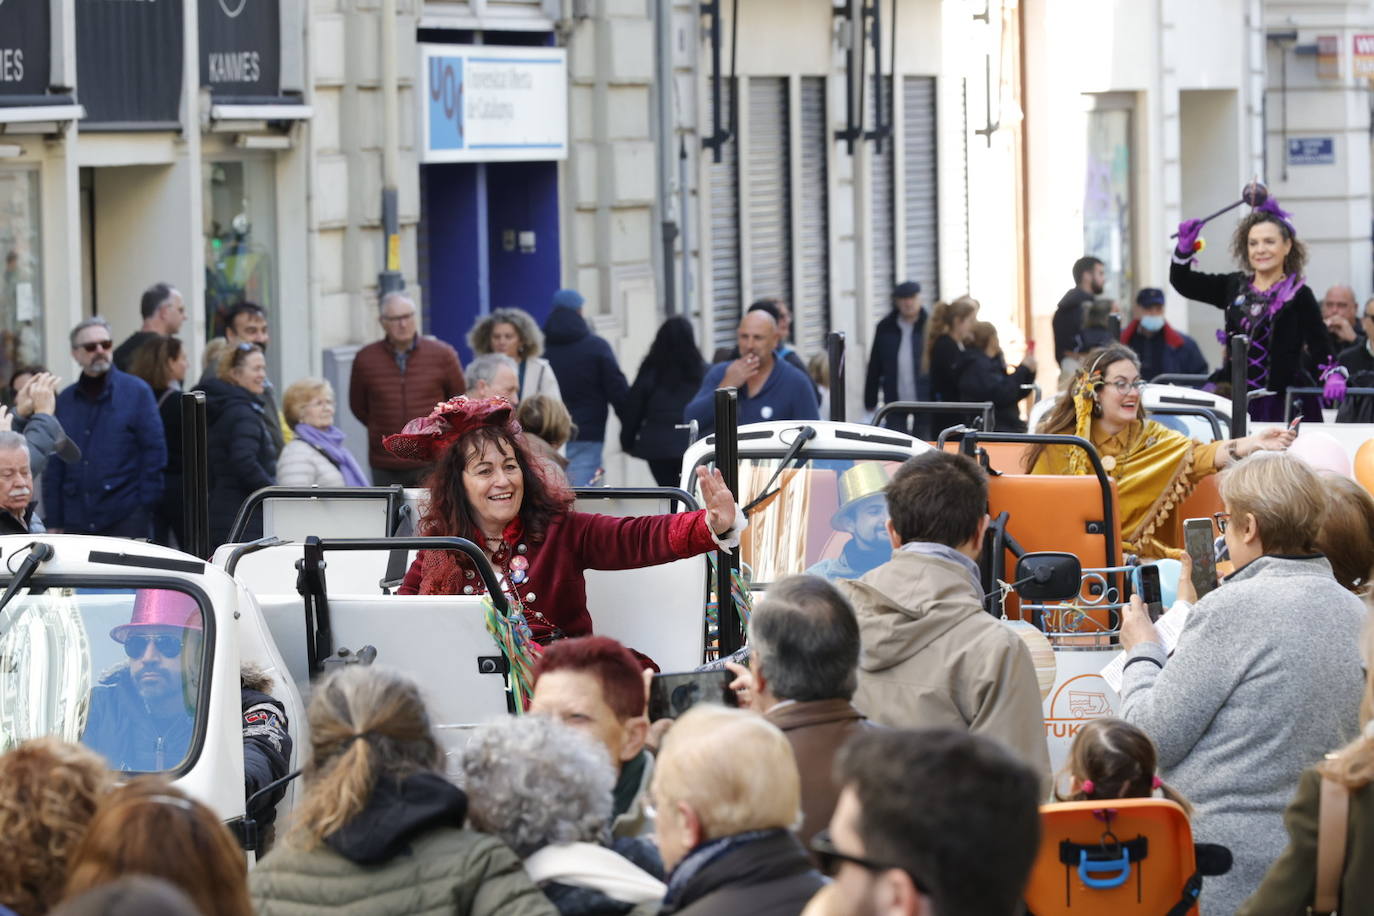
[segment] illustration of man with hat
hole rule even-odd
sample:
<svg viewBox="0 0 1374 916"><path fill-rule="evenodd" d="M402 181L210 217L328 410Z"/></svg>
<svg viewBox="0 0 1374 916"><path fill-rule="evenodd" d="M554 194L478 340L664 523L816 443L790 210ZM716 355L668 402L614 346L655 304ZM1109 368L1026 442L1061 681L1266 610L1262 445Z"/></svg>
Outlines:
<svg viewBox="0 0 1374 916"><path fill-rule="evenodd" d="M837 531L851 535L839 556L821 560L806 570L807 574L833 579L856 579L892 558L892 546L886 527L889 516L884 493L890 477L884 465L873 460L856 464L841 475L839 483L840 507L831 518L831 525Z"/></svg>
<svg viewBox="0 0 1374 916"><path fill-rule="evenodd" d="M156 772L173 768L186 756L194 731L196 698L199 687L200 646L203 633L202 612L196 600L188 594L168 589L139 589L135 595L130 623L113 628L109 636L124 647L128 660L101 677L93 689L83 743L105 756L112 769L123 771Z"/></svg>

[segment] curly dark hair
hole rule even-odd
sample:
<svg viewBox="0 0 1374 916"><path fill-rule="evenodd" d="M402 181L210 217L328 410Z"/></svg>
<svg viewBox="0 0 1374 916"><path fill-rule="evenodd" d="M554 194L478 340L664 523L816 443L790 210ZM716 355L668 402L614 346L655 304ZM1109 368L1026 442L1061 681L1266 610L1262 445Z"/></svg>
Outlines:
<svg viewBox="0 0 1374 916"><path fill-rule="evenodd" d="M1295 277L1301 275L1307 261L1307 250L1304 244L1285 223L1273 214L1266 211L1256 210L1240 220L1231 240L1230 252L1243 272L1252 272L1248 256L1248 241L1250 232L1255 226L1265 223L1271 223L1277 226L1283 239L1291 242L1291 248L1283 263L1283 270L1286 275Z"/></svg>
<svg viewBox="0 0 1374 916"><path fill-rule="evenodd" d="M499 427L484 425L475 428L458 438L441 456L427 482L431 495L429 507L420 524L420 532L426 536L482 537L478 516L467 499L463 481L463 474L469 462L481 453L488 443L495 445L502 455L514 454L520 468L523 482L523 499L519 513L526 540L535 543L541 542L553 517L568 510L573 501L573 493L546 476L540 461L532 455L522 435L514 435Z"/></svg>

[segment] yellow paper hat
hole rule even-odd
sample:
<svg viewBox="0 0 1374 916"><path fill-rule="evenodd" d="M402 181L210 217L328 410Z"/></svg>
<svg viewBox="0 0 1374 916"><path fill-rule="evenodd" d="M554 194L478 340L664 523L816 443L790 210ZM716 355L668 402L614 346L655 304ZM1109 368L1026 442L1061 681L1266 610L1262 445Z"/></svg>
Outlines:
<svg viewBox="0 0 1374 916"><path fill-rule="evenodd" d="M882 494L890 482L890 477L885 466L879 461L867 461L856 464L841 475L839 482L839 508L832 517L832 527L838 528L860 501L872 496Z"/></svg>

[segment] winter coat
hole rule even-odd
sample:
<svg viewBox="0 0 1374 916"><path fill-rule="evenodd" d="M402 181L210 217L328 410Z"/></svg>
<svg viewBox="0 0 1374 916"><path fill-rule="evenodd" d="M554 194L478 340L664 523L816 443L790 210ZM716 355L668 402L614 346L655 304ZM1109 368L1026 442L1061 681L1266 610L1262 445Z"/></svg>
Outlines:
<svg viewBox="0 0 1374 916"><path fill-rule="evenodd" d="M901 330L898 324L898 313L895 309L876 324L865 383L864 402L865 409L871 411L878 407L880 393L884 404L898 401L898 356L901 344ZM931 381L928 367L923 366L925 335L928 313L922 309L912 330L911 341L918 401L931 400Z"/></svg>
<svg viewBox="0 0 1374 916"><path fill-rule="evenodd" d="M36 514L36 506L30 503L24 511L22 520L6 510L0 508L0 535L11 534L36 534L45 533L45 527Z"/></svg>
<svg viewBox="0 0 1374 916"><path fill-rule="evenodd" d="M792 747L799 768L803 822L797 834L803 844L808 844L815 834L827 828L837 802L841 787L835 784L833 766L838 750L852 737L872 727L863 714L845 699L831 699L784 703L767 710L765 718L782 730Z"/></svg>
<svg viewBox="0 0 1374 916"><path fill-rule="evenodd" d="M1368 613L1361 601L1337 583L1325 558L1263 556L1233 573L1225 583L1193 605L1172 656L1152 642L1132 647L1123 678L1121 717L1142 729L1157 745L1160 776L1194 804L1193 830L1196 841L1226 845L1233 854L1231 872L1207 880L1200 901L1202 915L1231 914L1257 889L1268 867L1284 850L1283 812L1304 770L1354 737L1365 678L1358 642Z"/></svg>
<svg viewBox="0 0 1374 916"><path fill-rule="evenodd" d="M601 337L593 333L579 311L563 306L553 308L545 324L545 355L559 381L563 401L579 430L574 441L603 442L609 407L614 407L618 415L622 412L629 393L629 385L609 344Z"/></svg>
<svg viewBox="0 0 1374 916"><path fill-rule="evenodd" d="M1074 351L1073 344L1075 338L1082 328L1082 324L1086 307L1093 302L1093 295L1076 287L1067 291L1058 304L1052 322L1056 363L1063 363L1065 354Z"/></svg>
<svg viewBox="0 0 1374 916"><path fill-rule="evenodd" d="M410 470L423 467L424 463L397 458L382 447L382 436L400 432L403 426L412 419L428 415L436 404L466 392L460 360L451 346L441 341L418 337L407 359L405 372L400 371L393 350L385 340L374 342L360 349L354 359L350 380L349 403L354 416L368 428L368 460L371 467L395 470Z"/></svg>
<svg viewBox="0 0 1374 916"><path fill-rule="evenodd" d="M1242 905L1236 916L1305 916L1314 901L1321 776L1314 767L1303 772L1295 795L1284 816L1289 845L1269 869L1256 893ZM1350 793L1344 864L1339 889L1339 913L1374 913L1374 881L1369 880L1374 871L1374 784L1368 783Z"/></svg>
<svg viewBox="0 0 1374 916"><path fill-rule="evenodd" d="M740 845L709 861L690 877L676 899L659 910L662 916L796 916L825 881L813 868L809 857L792 832L777 830Z"/></svg>
<svg viewBox="0 0 1374 916"><path fill-rule="evenodd" d="M386 774L377 781L364 810L313 850L282 842L251 871L248 884L257 916L310 916L323 912L379 916L556 916L557 910L529 879L515 854L497 839L465 829L466 796L437 773L421 771L399 781Z"/></svg>
<svg viewBox="0 0 1374 916"><path fill-rule="evenodd" d="M1269 356L1264 387L1275 392L1280 404L1288 387L1311 386L1314 382L1303 369L1303 347L1321 366L1334 356L1318 302L1309 287L1304 284L1278 312L1269 326L1272 330L1267 343ZM1212 274L1192 270L1188 262L1179 263L1176 257L1170 271L1170 282L1174 289L1186 298L1215 306L1225 313L1225 330L1228 338L1243 332L1244 303L1250 280L1246 273ZM1229 346L1223 354L1223 366L1211 376L1214 382L1230 382ZM1253 387L1255 380L1255 368L1250 368L1250 381ZM1257 352L1253 340L1250 354Z"/></svg>
<svg viewBox="0 0 1374 916"><path fill-rule="evenodd" d="M968 351L959 375L959 400L974 402L990 402L994 405L993 418L995 431L1024 433L1028 427L1016 408L1028 393L1021 386L1034 383L1034 372L1025 366L1019 366L1009 375L1002 355L990 356L978 351Z"/></svg>
<svg viewBox="0 0 1374 916"><path fill-rule="evenodd" d="M345 485L343 476L339 468L319 449L297 437L283 448L277 467L277 483L282 486L299 487L341 487Z"/></svg>
<svg viewBox="0 0 1374 916"><path fill-rule="evenodd" d="M683 410L696 394L700 380L678 379L663 383L660 372L653 366L644 365L640 370L629 392L621 417L622 423L620 437L622 451L642 460L679 460L690 443L688 431L675 428L683 422Z"/></svg>
<svg viewBox="0 0 1374 916"><path fill-rule="evenodd" d="M544 846L524 860L525 870L555 905L562 916L624 916L656 913L667 889L662 881L610 848L585 842Z"/></svg>
<svg viewBox="0 0 1374 916"><path fill-rule="evenodd" d="M211 544L217 546L226 542L237 514L246 499L258 489L276 484L277 457L269 427L271 421L261 399L243 387L216 378L203 384L207 399L208 448L210 489L209 500L209 524ZM261 521L260 516L250 524L242 538L249 540L260 537Z"/></svg>
<svg viewBox="0 0 1374 916"><path fill-rule="evenodd" d="M765 383L752 397L746 384L738 388L738 421L740 425L776 420L819 420L818 402L809 378L785 361L776 359ZM695 396L685 407L683 413L683 421L697 420L699 435L705 435L714 431L715 413L714 401L716 389L720 387L730 363L720 362L709 369Z"/></svg>
<svg viewBox="0 0 1374 916"><path fill-rule="evenodd" d="M932 342L929 363L931 398L936 401L953 402L960 400L959 387L959 378L966 356L967 351L949 334L942 334Z"/></svg>
<svg viewBox="0 0 1374 916"><path fill-rule="evenodd" d="M519 397L522 401L535 396L544 396L556 401L562 401L560 385L552 367L546 359L535 357L530 357L520 361L518 374L520 383Z"/></svg>
<svg viewBox="0 0 1374 916"><path fill-rule="evenodd" d="M854 706L878 724L903 728L951 727L966 730L1002 741L1016 756L1039 773L1049 789L1049 763L1040 690L1028 647L1018 636L984 609L979 588L969 571L951 559L898 549L890 561L858 579L833 582L850 601L859 623L862 644Z"/></svg>
<svg viewBox="0 0 1374 916"><path fill-rule="evenodd" d="M173 769L184 759L191 745L195 724L194 710L189 710L165 719L155 718L149 712L132 679L129 665L126 661L99 679L91 693L86 727L81 742L106 758L110 768L117 771L158 772Z"/></svg>
<svg viewBox="0 0 1374 916"><path fill-rule="evenodd" d="M31 473L36 478L40 477L45 471L48 461L63 440L67 438L64 430L55 416L43 413L35 413L26 418L18 417L12 413L12 429L24 436L29 451Z"/></svg>
<svg viewBox="0 0 1374 916"><path fill-rule="evenodd" d="M241 670L241 704L245 794L246 799L288 774L293 746L284 704L269 693L272 686L272 680L249 666ZM283 785L258 798L247 812L255 819L261 836L268 836L276 818L276 805L286 794L287 786Z"/></svg>
<svg viewBox="0 0 1374 916"><path fill-rule="evenodd" d="M43 495L47 526L73 533L100 533L144 512L151 516L162 496L167 453L164 432L151 389L142 379L111 368L98 398L92 402L75 382L57 396L56 417L66 434L81 451L81 462L72 466L61 460L48 463L43 479Z"/></svg>
<svg viewBox="0 0 1374 916"><path fill-rule="evenodd" d="M1370 353L1367 342L1362 338L1360 342L1342 351L1339 356L1339 363L1349 371L1348 385L1351 388L1374 388L1374 354ZM1337 415L1337 422L1348 423L1367 423L1374 422L1374 397L1348 395L1340 405Z"/></svg>
<svg viewBox="0 0 1374 916"><path fill-rule="evenodd" d="M1137 353L1141 361L1141 377L1148 381L1161 374L1182 374L1205 375L1210 371L1207 363L1194 339L1178 331L1166 323L1162 330L1151 335L1144 333L1138 320L1132 322L1123 330L1121 340Z"/></svg>

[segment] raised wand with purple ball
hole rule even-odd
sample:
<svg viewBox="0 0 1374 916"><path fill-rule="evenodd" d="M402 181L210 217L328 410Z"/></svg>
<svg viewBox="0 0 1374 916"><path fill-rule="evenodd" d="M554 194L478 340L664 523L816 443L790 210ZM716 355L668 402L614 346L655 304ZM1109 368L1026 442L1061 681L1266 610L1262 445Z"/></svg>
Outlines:
<svg viewBox="0 0 1374 916"><path fill-rule="evenodd" d="M1262 206L1268 199L1268 192L1266 184L1257 177L1243 188L1241 199L1220 209L1201 219L1199 225L1203 224L1243 204L1249 204L1252 208ZM1193 244L1198 251L1201 246L1201 240ZM1175 232L1169 238L1177 238L1179 233Z"/></svg>

